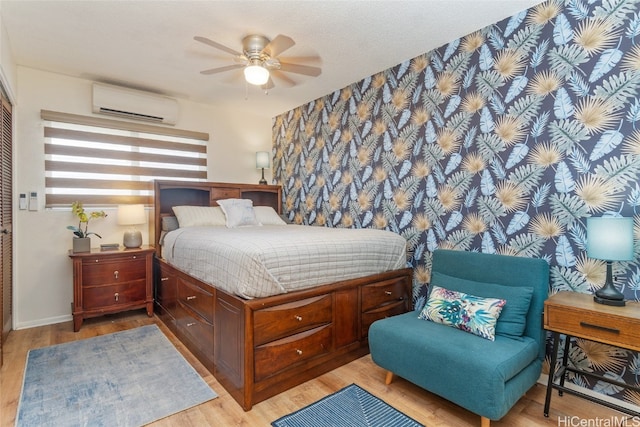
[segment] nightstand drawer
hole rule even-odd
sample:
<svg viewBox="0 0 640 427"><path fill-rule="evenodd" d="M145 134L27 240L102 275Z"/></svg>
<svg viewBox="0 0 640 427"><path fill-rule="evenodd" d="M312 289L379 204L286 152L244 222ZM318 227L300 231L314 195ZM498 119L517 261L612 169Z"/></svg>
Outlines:
<svg viewBox="0 0 640 427"><path fill-rule="evenodd" d="M124 283L114 285L86 287L83 288L83 306L85 310L99 309L107 307L144 302L146 297L145 278L138 281Z"/></svg>
<svg viewBox="0 0 640 427"><path fill-rule="evenodd" d="M88 286L109 283L116 283L142 279L146 278L146 259L140 256L135 259L127 258L117 258L105 260L95 259L86 260L83 262L82 275L83 286Z"/></svg>
<svg viewBox="0 0 640 427"><path fill-rule="evenodd" d="M600 340L612 345L616 345L624 347L630 343L640 343L640 319L611 315L567 307L559 307L549 304L546 308L546 317L547 321L546 328L574 336L590 340Z"/></svg>
<svg viewBox="0 0 640 427"><path fill-rule="evenodd" d="M383 305L399 301L403 301L408 299L403 279L394 279L371 285L363 286L361 291L362 305L361 311L364 312Z"/></svg>

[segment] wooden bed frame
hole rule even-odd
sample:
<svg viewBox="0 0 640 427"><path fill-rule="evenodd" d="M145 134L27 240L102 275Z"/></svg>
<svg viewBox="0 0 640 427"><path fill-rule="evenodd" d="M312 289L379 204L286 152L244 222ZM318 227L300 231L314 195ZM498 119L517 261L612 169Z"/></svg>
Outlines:
<svg viewBox="0 0 640 427"><path fill-rule="evenodd" d="M162 257L159 242L162 229L162 217L173 215L172 206L181 205L215 206L217 200L227 198L251 199L255 206L270 206L281 214L282 194L280 186L204 182L156 181L154 185L154 223L150 231L156 248L154 267L154 295L156 312L161 319L207 368L246 411L259 402L365 355L369 352L367 337L369 327L374 320L408 311L411 307L412 270L407 268L270 297L247 300L205 283L169 265Z"/></svg>

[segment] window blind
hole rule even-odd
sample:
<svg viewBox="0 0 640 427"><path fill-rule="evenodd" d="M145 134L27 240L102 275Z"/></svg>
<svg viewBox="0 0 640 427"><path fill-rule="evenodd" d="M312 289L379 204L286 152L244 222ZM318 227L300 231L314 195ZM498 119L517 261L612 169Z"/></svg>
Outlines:
<svg viewBox="0 0 640 427"><path fill-rule="evenodd" d="M69 206L75 200L81 201L87 206L106 206L122 204L151 204L153 180L160 179L205 181L207 177L207 146L208 134L177 129L98 118L60 113L43 110L40 117L44 120L45 154L45 207Z"/></svg>

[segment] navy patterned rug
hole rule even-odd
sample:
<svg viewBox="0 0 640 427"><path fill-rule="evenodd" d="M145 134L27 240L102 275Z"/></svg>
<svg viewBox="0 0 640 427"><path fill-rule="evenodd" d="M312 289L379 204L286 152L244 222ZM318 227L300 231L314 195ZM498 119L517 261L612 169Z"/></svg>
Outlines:
<svg viewBox="0 0 640 427"><path fill-rule="evenodd" d="M129 330L63 344L31 350L28 354L16 423L19 427L36 426L140 426L208 401L218 396L174 347L155 324Z"/></svg>
<svg viewBox="0 0 640 427"><path fill-rule="evenodd" d="M405 427L424 426L366 391L355 384L352 384L316 402L293 413L280 418L271 424L275 427L329 427L333 426L348 427Z"/></svg>

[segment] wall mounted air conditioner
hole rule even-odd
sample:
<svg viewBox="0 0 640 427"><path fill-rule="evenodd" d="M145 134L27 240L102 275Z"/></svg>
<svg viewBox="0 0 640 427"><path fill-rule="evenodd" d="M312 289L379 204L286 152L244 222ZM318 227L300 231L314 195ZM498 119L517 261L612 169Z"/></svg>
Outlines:
<svg viewBox="0 0 640 427"><path fill-rule="evenodd" d="M177 122L179 110L177 100L168 97L121 87L108 85L99 83L93 83L93 93L92 110L94 113L105 114L137 120L173 125Z"/></svg>

